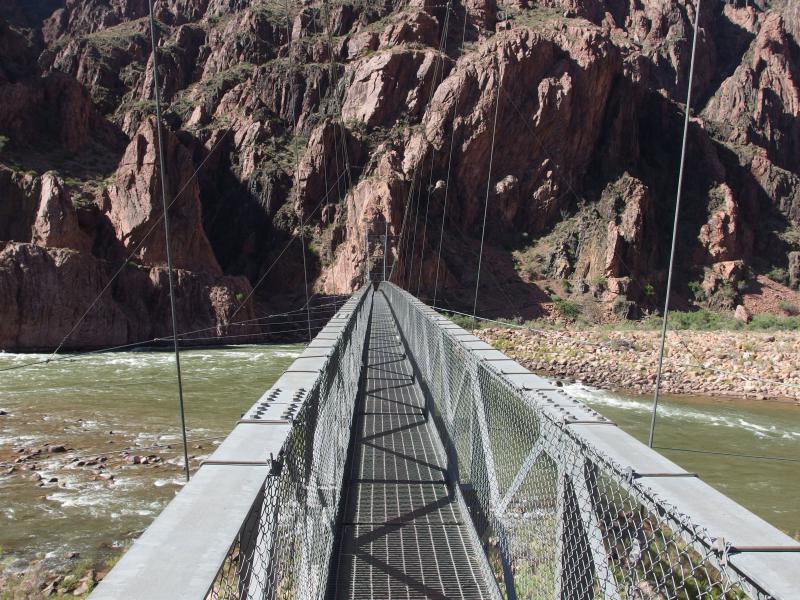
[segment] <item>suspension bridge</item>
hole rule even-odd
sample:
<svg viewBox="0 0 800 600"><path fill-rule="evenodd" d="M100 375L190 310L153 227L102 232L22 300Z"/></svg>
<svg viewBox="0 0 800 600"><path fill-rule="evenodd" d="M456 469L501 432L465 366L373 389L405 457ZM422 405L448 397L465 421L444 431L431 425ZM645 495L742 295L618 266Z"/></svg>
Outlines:
<svg viewBox="0 0 800 600"><path fill-rule="evenodd" d="M100 584L91 599L368 598L575 598L797 598L800 591L800 544L623 431L612 422L453 323L389 281L365 286L348 300L280 378L240 419L231 433Z"/></svg>
<svg viewBox="0 0 800 600"><path fill-rule="evenodd" d="M303 228L346 178L345 189L353 188L340 106L336 106L343 170L333 182L313 210L298 216L299 227L277 259L298 236L302 246L309 345L290 367L237 422L234 429L90 595L94 600L127 599L455 599L785 599L800 598L800 544L619 428L616 424L462 329L408 292L415 284L414 262L419 259L415 288L420 292L431 192L422 211L423 172L413 171L399 235L391 235L385 219L377 232L365 229L364 286L347 300L313 339ZM473 310L476 314L501 88L495 90L492 135ZM159 150L163 213L146 235L164 221L170 292L174 298L168 213L180 193L168 199L163 151ZM686 114L666 303L669 299L690 109ZM162 149L156 33L150 2L154 99ZM453 144L451 139L433 297L436 305ZM179 402L183 419L179 343L174 302L171 307ZM445 51L452 2L447 2L439 52ZM287 57L293 70L291 21L287 1ZM54 356L97 303L97 297L54 352ZM442 75L441 58L437 61L431 95ZM183 420L183 446L187 480L190 474ZM276 263L265 269L241 309ZM663 314L662 353L669 304ZM699 18L695 14L693 66ZM419 251L416 238L420 219L423 224Z"/></svg>

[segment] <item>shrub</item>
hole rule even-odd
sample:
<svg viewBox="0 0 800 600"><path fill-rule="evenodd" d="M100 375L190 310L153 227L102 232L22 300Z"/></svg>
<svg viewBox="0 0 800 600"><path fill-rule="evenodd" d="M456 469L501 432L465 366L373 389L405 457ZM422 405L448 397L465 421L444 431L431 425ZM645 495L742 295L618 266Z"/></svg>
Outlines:
<svg viewBox="0 0 800 600"><path fill-rule="evenodd" d="M800 330L800 316L794 316L784 317L767 313L754 316L748 326L748 328L758 330Z"/></svg>
<svg viewBox="0 0 800 600"><path fill-rule="evenodd" d="M462 315L453 313L442 313L455 324L466 330L470 330L483 327L485 322L473 319L471 316Z"/></svg>
<svg viewBox="0 0 800 600"><path fill-rule="evenodd" d="M563 318L570 320L575 320L581 315L581 307L577 303L566 300L554 295L551 298L556 312Z"/></svg>
<svg viewBox="0 0 800 600"><path fill-rule="evenodd" d="M787 270L784 268L779 267L775 267L765 274L767 277L772 280L785 285L789 283L789 276Z"/></svg>
<svg viewBox="0 0 800 600"><path fill-rule="evenodd" d="M730 317L705 309L690 312L676 311L670 312L668 320L668 329L687 330L707 330L730 329L739 329L743 326L740 322Z"/></svg>
<svg viewBox="0 0 800 600"><path fill-rule="evenodd" d="M800 307L790 302L786 301L780 301L779 304L779 308L783 311L790 316L796 316L800 315Z"/></svg>
<svg viewBox="0 0 800 600"><path fill-rule="evenodd" d="M571 282L567 279L563 279L562 281L561 279L561 286L564 292L568 294L572 292L572 286Z"/></svg>
<svg viewBox="0 0 800 600"><path fill-rule="evenodd" d="M592 278L590 282L592 286L596 288L601 290L605 288L606 284L606 277L601 274Z"/></svg>
<svg viewBox="0 0 800 600"><path fill-rule="evenodd" d="M709 302L712 306L720 308L733 308L735 304L737 296L737 292L733 285L729 282L725 282L714 292L709 300Z"/></svg>
<svg viewBox="0 0 800 600"><path fill-rule="evenodd" d="M701 282L697 281L691 281L687 284L690 291L691 291L695 301L700 302L707 300L707 296L705 291L702 286Z"/></svg>

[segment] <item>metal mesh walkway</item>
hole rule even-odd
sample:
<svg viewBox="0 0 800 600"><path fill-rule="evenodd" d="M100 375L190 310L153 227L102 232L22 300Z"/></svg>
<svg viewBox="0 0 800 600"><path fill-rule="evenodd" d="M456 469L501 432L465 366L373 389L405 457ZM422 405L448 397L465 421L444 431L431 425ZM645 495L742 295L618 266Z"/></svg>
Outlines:
<svg viewBox="0 0 800 600"><path fill-rule="evenodd" d="M446 462L435 438L434 427L425 420L423 393L417 383L385 298L382 294L375 294L364 392L358 403L352 470L342 530L341 550L336 585L336 598L472 599L489 597L463 515L445 480Z"/></svg>

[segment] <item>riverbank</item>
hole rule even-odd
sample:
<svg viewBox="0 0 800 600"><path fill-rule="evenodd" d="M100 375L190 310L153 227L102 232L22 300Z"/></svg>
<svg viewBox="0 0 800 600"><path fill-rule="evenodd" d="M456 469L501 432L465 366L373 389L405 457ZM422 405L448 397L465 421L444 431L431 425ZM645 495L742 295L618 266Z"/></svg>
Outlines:
<svg viewBox="0 0 800 600"><path fill-rule="evenodd" d="M0 563L0 598L34 600L69 598L87 598L94 588L108 573L116 560L97 564L82 559L76 552L70 559L71 565L57 564L45 557L36 558L21 570L10 570Z"/></svg>
<svg viewBox="0 0 800 600"><path fill-rule="evenodd" d="M739 331L669 331L667 339L661 390L666 394L721 396L800 403L800 331L763 332ZM649 394L654 390L660 332L635 330L610 331L602 329L574 330L535 330L504 328L486 328L473 332L529 369L544 376L580 382L610 391L623 391L635 394Z"/></svg>

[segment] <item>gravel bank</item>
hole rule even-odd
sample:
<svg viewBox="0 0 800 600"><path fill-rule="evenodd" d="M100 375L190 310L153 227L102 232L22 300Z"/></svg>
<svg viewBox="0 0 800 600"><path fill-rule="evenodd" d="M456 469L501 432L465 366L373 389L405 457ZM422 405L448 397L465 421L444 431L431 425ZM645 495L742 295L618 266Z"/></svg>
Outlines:
<svg viewBox="0 0 800 600"><path fill-rule="evenodd" d="M770 333L715 331L670 331L668 335L662 382L662 393L714 396L735 396L755 399L791 401L800 404L800 332L778 332ZM578 381L604 389L647 394L654 390L659 333L655 331L536 331L500 328L481 329L474 333L533 371L547 376Z"/></svg>

